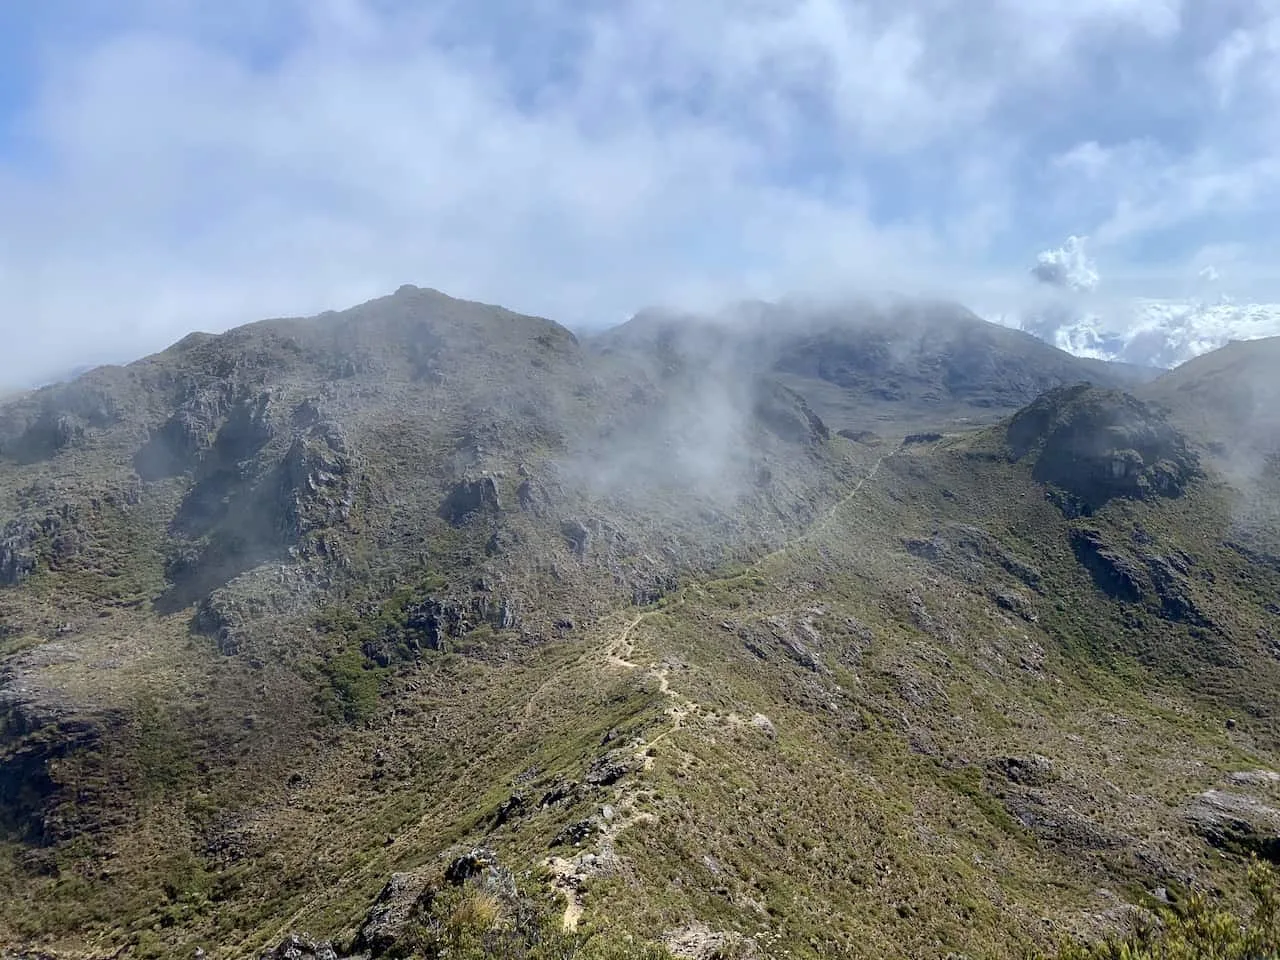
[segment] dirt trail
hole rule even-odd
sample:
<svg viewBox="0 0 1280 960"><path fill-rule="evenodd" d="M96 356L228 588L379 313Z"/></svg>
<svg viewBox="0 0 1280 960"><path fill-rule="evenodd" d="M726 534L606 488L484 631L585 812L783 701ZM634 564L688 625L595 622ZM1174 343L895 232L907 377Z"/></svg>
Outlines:
<svg viewBox="0 0 1280 960"><path fill-rule="evenodd" d="M701 705L677 692L671 685L668 666L654 662L646 668L630 659L635 654L632 638L636 629L649 618L682 606L686 601L683 597L672 604L634 616L610 640L604 652L604 663L627 671L645 669L658 681L658 693L674 702L666 711L670 723L652 738L636 746L635 755L645 770L652 768L655 759L648 755L651 749L685 727L688 717L701 711ZM581 879L571 862L554 856L545 862L555 877L553 884L567 898L563 924L567 930L577 929L584 907L578 885ZM878 473L884 461L899 451L876 459L870 471L857 482L848 494L792 541L777 550L758 559L752 566L757 567L782 555L828 525ZM653 814L633 810L630 816L608 824L601 835L601 849L611 852L614 839L632 826L657 820ZM336 881L336 886L343 886L386 869L388 854L379 850L369 861L350 870ZM272 945L294 930L301 919L311 912L324 895L320 895L302 907L276 928L267 945ZM523 712L526 725L536 717L536 704L545 690L559 682L560 676L551 676L532 693ZM433 811L400 835L400 839L413 838L437 816ZM643 793L633 788L619 799L619 809L632 809ZM593 656L589 650L572 665L579 666Z"/></svg>
<svg viewBox="0 0 1280 960"><path fill-rule="evenodd" d="M789 550L802 543L817 533L827 528L836 517L861 491L866 483L875 478L885 460L897 454L895 453L884 455L877 459L868 473L858 480L852 489L817 520L791 541L758 559L752 566L758 567L786 555Z"/></svg>
<svg viewBox="0 0 1280 960"><path fill-rule="evenodd" d="M680 693L671 686L669 664L653 663L646 668L630 659L636 651L632 638L637 628L652 616L671 611L672 605L635 616L609 642L603 659L608 665L629 671L643 669L658 682L658 694L673 701L664 713L670 720L654 737L636 744L634 754L646 772L654 766L653 748L684 728L690 717L702 711L702 705ZM553 886L565 897L564 928L569 932L577 929L585 909L581 886L584 876L582 862L584 853L574 860L552 857L544 862L553 875ZM877 459L870 470L850 490L819 519L791 542L754 562L751 567L758 567L785 554L788 550L828 526L877 474L885 460L896 454L887 454ZM634 811L630 816L607 823L600 836L599 855L614 857L613 843L623 831L637 824L657 822L653 813ZM619 809L632 809L645 793L643 789L631 785L619 800ZM729 725L743 725L746 721L732 713L723 718ZM682 606L686 599L682 598L674 606Z"/></svg>

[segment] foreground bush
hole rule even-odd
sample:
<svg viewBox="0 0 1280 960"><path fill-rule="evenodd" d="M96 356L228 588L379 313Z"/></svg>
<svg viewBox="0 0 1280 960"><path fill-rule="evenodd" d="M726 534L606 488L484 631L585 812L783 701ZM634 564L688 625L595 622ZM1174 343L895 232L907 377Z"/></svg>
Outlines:
<svg viewBox="0 0 1280 960"><path fill-rule="evenodd" d="M1184 903L1161 909L1155 918L1127 937L1115 938L1097 944L1068 946L1059 953L1058 960L1273 960L1280 957L1280 876L1268 865L1256 861L1249 871L1249 887L1252 903L1252 911L1243 916L1222 904L1212 902L1202 895L1193 896Z"/></svg>

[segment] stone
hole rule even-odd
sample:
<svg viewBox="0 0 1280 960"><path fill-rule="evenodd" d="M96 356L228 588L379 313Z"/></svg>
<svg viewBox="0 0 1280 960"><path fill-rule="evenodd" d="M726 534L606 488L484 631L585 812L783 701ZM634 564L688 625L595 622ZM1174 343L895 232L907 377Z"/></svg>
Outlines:
<svg viewBox="0 0 1280 960"><path fill-rule="evenodd" d="M331 943L327 941L314 941L297 933L288 937L275 948L262 954L260 960L339 960L339 956Z"/></svg>
<svg viewBox="0 0 1280 960"><path fill-rule="evenodd" d="M1010 756L998 758L992 762L993 768L1011 782L1026 786L1042 786L1054 779L1054 771L1052 762L1049 758L1036 754L1025 757Z"/></svg>
<svg viewBox="0 0 1280 960"><path fill-rule="evenodd" d="M428 878L424 873L397 873L392 875L367 915L355 941L355 948L380 956L390 952L396 945L422 905L429 903L433 891Z"/></svg>
<svg viewBox="0 0 1280 960"><path fill-rule="evenodd" d="M440 516L455 526L463 525L474 517L482 515L494 516L501 512L502 507L496 482L492 476L484 475L474 479L466 479L454 485L439 510Z"/></svg>

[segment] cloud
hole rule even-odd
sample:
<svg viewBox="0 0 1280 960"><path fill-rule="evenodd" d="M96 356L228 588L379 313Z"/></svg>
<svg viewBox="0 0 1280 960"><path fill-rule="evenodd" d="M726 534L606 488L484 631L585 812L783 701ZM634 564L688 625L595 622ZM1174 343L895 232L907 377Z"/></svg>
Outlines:
<svg viewBox="0 0 1280 960"><path fill-rule="evenodd" d="M1269 261L1260 216L1276 212L1276 139L1257 120L1275 103L1265 4L1220 7L1186 0L1088 0L1068 6L1028 0L929 0L906 6L885 0L714 0L677 8L659 1L496 0L483 11L455 0L283 0L279 3L124 0L78 18L68 0L51 0L18 12L33 54L10 60L0 122L0 383L28 371L155 350L189 330L343 306L413 282L582 325L609 323L651 302L706 306L737 298L887 288L967 299L1022 271L1035 237L1087 234L1108 256L1108 280L1186 276L1186 261L1204 246L1242 245L1233 278ZM1171 238L1157 261L1147 255L1152 236Z"/></svg>
<svg viewBox="0 0 1280 960"><path fill-rule="evenodd" d="M1038 281L1053 287L1079 292L1088 292L1094 290L1100 281L1095 262L1088 257L1085 248L1086 238L1071 235L1063 246L1041 252L1031 272Z"/></svg>

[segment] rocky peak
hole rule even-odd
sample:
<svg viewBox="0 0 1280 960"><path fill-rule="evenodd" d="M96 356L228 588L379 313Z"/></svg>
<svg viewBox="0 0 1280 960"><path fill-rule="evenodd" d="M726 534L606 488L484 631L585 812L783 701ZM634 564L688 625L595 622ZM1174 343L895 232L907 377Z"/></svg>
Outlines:
<svg viewBox="0 0 1280 960"><path fill-rule="evenodd" d="M1114 497L1141 499L1178 496L1200 473L1198 458L1189 450L1186 439L1155 410L1127 393L1082 384L1050 390L1010 419L1005 436L1014 459L1034 458L1033 476L1040 482L1052 485L1066 495L1058 500L1066 513L1090 515Z"/></svg>

